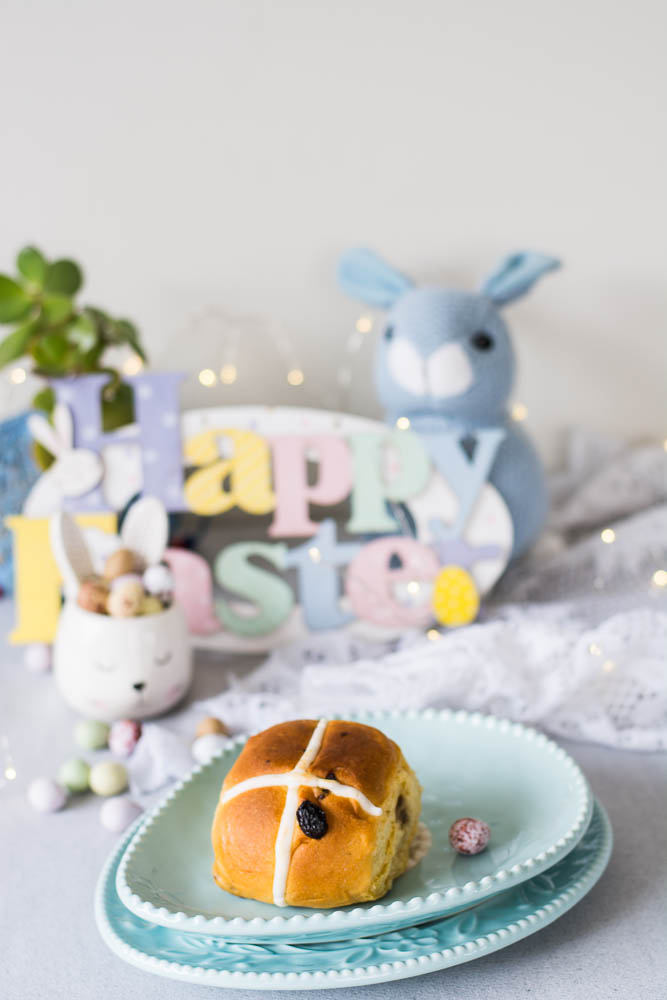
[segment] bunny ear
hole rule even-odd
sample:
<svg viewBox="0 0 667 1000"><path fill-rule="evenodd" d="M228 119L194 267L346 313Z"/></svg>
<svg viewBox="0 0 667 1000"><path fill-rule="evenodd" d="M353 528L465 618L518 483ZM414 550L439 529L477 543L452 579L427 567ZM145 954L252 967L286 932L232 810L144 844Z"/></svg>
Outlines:
<svg viewBox="0 0 667 1000"><path fill-rule="evenodd" d="M141 556L147 565L158 563L162 558L168 542L168 520L166 510L161 501L154 497L146 497L138 500L130 507L125 516L120 533L123 545Z"/></svg>
<svg viewBox="0 0 667 1000"><path fill-rule="evenodd" d="M413 283L406 277L392 268L370 250L361 248L349 251L341 258L338 268L338 279L342 288L350 297L360 300L368 305L383 308L389 308L406 292L413 287Z"/></svg>
<svg viewBox="0 0 667 1000"><path fill-rule="evenodd" d="M74 437L73 428L73 422L70 409L64 404L59 403L55 405L53 413L53 421L56 433L61 444L61 449L72 449Z"/></svg>
<svg viewBox="0 0 667 1000"><path fill-rule="evenodd" d="M542 275L559 267L561 262L556 258L533 252L519 252L505 258L494 272L486 278L481 287L481 292L497 305L502 305L512 301L524 295Z"/></svg>
<svg viewBox="0 0 667 1000"><path fill-rule="evenodd" d="M67 597L72 597L76 595L80 582L86 578L94 575L94 567L82 533L72 517L66 512L62 511L53 515L50 522L50 541L53 554L64 580Z"/></svg>
<svg viewBox="0 0 667 1000"><path fill-rule="evenodd" d="M56 431L42 415L38 414L33 414L28 417L28 427L33 438L37 441L52 455L56 456L62 452L63 446L61 441Z"/></svg>

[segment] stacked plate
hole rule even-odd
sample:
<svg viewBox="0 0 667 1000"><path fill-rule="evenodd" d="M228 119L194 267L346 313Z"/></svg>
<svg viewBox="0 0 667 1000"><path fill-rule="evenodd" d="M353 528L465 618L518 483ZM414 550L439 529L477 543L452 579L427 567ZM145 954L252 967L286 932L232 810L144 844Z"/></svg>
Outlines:
<svg viewBox="0 0 667 1000"><path fill-rule="evenodd" d="M331 911L273 907L222 892L212 881L210 827L222 780L241 750L242 739L177 785L161 805L135 825L109 859L101 875L96 894L96 920L104 940L119 957L153 974L216 986L258 989L317 989L375 983L418 975L465 962L499 949L537 931L562 915L589 891L604 870L611 850L611 830L603 808L594 801L579 767L561 748L534 730L496 718L462 712L363 713L345 716L379 728L399 744L423 785L423 821L432 835L432 848L419 864L396 881L391 892L380 901ZM491 825L490 847L475 857L460 857L449 847L448 829L461 816L477 816Z"/></svg>

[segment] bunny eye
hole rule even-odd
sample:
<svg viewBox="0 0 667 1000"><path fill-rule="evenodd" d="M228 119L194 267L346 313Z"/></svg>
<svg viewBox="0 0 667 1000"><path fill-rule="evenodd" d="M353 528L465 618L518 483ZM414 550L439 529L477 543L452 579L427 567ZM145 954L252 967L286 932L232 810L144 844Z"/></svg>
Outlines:
<svg viewBox="0 0 667 1000"><path fill-rule="evenodd" d="M154 663L158 666L163 666L167 664L172 658L172 653L173 652L169 651L161 656L156 656L154 659Z"/></svg>
<svg viewBox="0 0 667 1000"><path fill-rule="evenodd" d="M494 344L493 338L485 332L481 331L474 334L471 339L471 343L476 350L483 351L487 351L493 348Z"/></svg>
<svg viewBox="0 0 667 1000"><path fill-rule="evenodd" d="M94 661L94 667L101 672L105 673L109 673L113 672L116 668L116 664L106 664L99 661Z"/></svg>
<svg viewBox="0 0 667 1000"><path fill-rule="evenodd" d="M389 341L393 338L394 332L394 328L391 324L385 328L384 335L384 340Z"/></svg>

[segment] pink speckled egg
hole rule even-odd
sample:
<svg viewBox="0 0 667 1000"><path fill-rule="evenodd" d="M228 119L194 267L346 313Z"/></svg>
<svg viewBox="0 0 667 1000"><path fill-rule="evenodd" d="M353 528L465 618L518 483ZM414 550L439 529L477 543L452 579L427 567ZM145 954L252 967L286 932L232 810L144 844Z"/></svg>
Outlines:
<svg viewBox="0 0 667 1000"><path fill-rule="evenodd" d="M449 832L449 840L452 847L459 853L463 855L476 855L485 849L490 839L491 833L489 826L481 820L469 817L457 819L451 826Z"/></svg>
<svg viewBox="0 0 667 1000"><path fill-rule="evenodd" d="M112 724L109 736L109 748L116 755L125 757L130 755L133 751L141 735L141 724L135 721L126 719L117 721Z"/></svg>

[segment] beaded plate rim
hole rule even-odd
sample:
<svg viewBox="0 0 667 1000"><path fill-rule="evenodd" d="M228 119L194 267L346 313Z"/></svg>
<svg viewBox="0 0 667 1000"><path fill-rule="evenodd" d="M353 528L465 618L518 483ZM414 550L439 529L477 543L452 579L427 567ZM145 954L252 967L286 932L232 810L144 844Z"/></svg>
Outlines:
<svg viewBox="0 0 667 1000"><path fill-rule="evenodd" d="M398 918L427 917L466 906L535 875L554 864L572 850L589 825L593 808L593 798L583 772L569 754L550 738L532 727L491 715L452 709L400 710L396 709L332 713L328 718L380 724L382 719L440 719L462 725L479 726L505 734L538 746L562 762L573 778L579 806L574 823L566 833L547 849L507 869L501 868L479 880L409 899L344 909L315 910L311 913L268 917L207 917L203 914L189 915L181 911L156 906L136 893L128 882L128 869L145 836L167 807L198 774L240 749L248 741L248 734L237 737L205 764L197 766L174 786L165 797L141 822L125 851L117 870L116 889L121 900L130 911L144 920L172 929L244 938L296 935L329 933L392 923Z"/></svg>
<svg viewBox="0 0 667 1000"><path fill-rule="evenodd" d="M111 923L106 902L108 894L115 891L113 871L124 848L140 820L117 846L105 864L97 884L94 905L96 924L104 942L117 957L145 972L171 979L214 987L279 991L341 988L356 985L368 985L414 977L462 964L502 949L538 932L562 916L589 893L604 872L612 852L613 834L609 818L600 803L596 801L594 815L600 827L590 860L546 903L533 902L533 910L520 917L508 900L506 916L500 913L495 928L474 938L474 925L467 933L467 939L415 957L410 956L389 962L370 962L336 968L295 971L263 971L214 969L194 964L187 965L140 949L127 942ZM381 936L353 938L349 943L354 948L371 946L382 940ZM210 949L225 949L226 943L200 934ZM479 908L499 906L493 899L479 903ZM266 943L266 949L285 947L281 942ZM148 923L145 930L148 935L159 929ZM453 916L440 918L445 923L457 917ZM389 932L388 937L401 936L399 932ZM567 855L559 863L568 864ZM318 948L317 943L304 947ZM475 906L466 913L474 914ZM403 928L404 933L412 928Z"/></svg>

